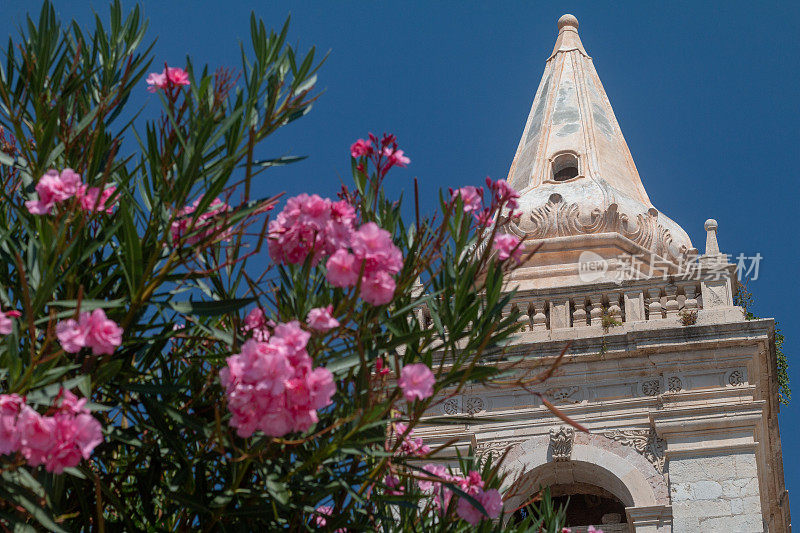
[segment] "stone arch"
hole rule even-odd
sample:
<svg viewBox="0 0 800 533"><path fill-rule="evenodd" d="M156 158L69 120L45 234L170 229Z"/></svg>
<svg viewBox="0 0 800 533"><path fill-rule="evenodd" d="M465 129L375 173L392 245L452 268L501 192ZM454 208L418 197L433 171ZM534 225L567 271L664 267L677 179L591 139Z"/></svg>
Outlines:
<svg viewBox="0 0 800 533"><path fill-rule="evenodd" d="M634 449L601 435L576 432L575 439L569 461L554 461L551 454L549 435L542 435L520 442L511 448L504 463L504 470L509 474L507 478L509 484L506 493L507 508L513 509L521 505L540 487L564 482L593 484L609 491L628 507L670 506L668 489L664 475L642 455Z"/></svg>

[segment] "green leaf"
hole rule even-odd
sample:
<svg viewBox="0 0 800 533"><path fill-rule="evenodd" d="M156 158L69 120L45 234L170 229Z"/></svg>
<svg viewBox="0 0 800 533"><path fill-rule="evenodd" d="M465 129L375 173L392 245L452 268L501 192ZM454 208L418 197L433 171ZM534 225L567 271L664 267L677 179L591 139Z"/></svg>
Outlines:
<svg viewBox="0 0 800 533"><path fill-rule="evenodd" d="M253 303L256 299L252 297L246 298L229 299L216 301L196 301L192 300L177 302L170 301L169 306L176 311L184 315L199 316L218 316L230 313Z"/></svg>

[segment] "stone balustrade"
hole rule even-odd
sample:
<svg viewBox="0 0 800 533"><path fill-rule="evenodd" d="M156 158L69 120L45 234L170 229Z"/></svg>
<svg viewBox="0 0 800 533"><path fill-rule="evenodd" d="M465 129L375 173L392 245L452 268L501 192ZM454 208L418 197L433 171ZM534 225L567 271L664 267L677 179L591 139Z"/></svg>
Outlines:
<svg viewBox="0 0 800 533"><path fill-rule="evenodd" d="M630 283L623 286L590 286L570 289L569 293L563 293L556 289L518 292L508 308L508 312L517 311L522 313L520 320L524 325L522 331L538 331L596 326L607 327L631 322L652 321L672 318L677 319L682 310L690 311L703 309L702 282L695 280L655 283L651 280L639 283Z"/></svg>

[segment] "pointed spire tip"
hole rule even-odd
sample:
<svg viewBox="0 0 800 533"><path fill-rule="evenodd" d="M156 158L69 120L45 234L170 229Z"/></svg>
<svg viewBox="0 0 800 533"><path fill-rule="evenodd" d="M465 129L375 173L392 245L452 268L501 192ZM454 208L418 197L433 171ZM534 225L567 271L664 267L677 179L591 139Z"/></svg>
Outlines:
<svg viewBox="0 0 800 533"><path fill-rule="evenodd" d="M560 32L566 26L573 27L577 32L579 24L577 19L574 15L570 14L565 14L560 17L557 24Z"/></svg>

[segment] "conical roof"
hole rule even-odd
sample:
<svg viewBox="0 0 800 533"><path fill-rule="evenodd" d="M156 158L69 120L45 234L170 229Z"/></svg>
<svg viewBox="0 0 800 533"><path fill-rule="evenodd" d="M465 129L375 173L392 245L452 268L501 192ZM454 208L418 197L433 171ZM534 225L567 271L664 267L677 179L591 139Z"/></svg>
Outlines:
<svg viewBox="0 0 800 533"><path fill-rule="evenodd" d="M644 187L610 103L593 64L579 37L577 18L565 14L558 21L559 32L552 55L548 59L508 176L508 182L521 193L522 219L511 229L532 239L582 234L616 232L670 261L679 262L692 247L689 237L680 226L654 208Z"/></svg>

